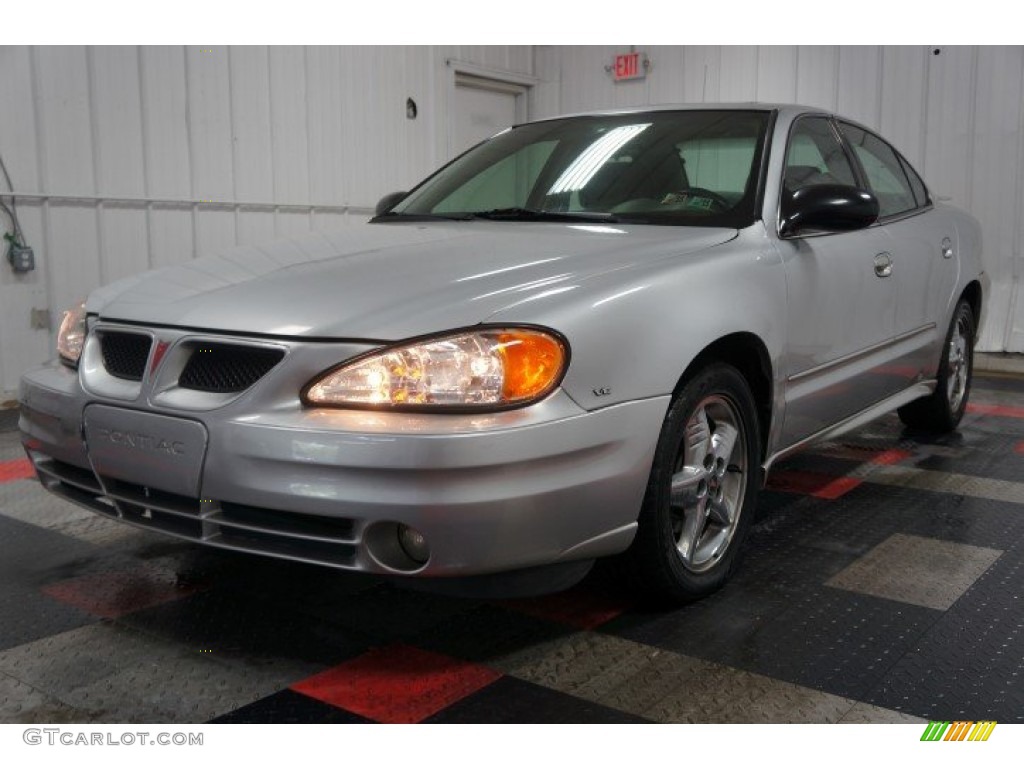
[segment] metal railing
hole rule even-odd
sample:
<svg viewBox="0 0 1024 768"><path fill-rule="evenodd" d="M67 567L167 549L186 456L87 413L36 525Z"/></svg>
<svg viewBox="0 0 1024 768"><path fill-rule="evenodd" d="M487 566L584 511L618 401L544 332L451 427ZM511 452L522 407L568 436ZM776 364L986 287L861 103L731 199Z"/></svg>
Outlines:
<svg viewBox="0 0 1024 768"><path fill-rule="evenodd" d="M14 199L19 202L26 201L53 203L149 207L153 206L168 207L243 210L290 211L306 211L373 215L374 206L304 202L273 202L269 201L149 197L149 196L113 196L56 193L24 192L8 193L0 193L0 198Z"/></svg>

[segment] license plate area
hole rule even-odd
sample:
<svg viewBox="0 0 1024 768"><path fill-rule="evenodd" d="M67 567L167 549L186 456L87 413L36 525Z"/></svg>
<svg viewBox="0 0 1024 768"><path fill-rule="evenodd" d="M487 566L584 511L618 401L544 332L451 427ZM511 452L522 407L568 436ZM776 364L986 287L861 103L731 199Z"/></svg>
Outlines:
<svg viewBox="0 0 1024 768"><path fill-rule="evenodd" d="M193 498L198 497L207 442L207 429L196 421L95 404L87 407L84 412L84 426L86 446L92 467L98 475Z"/></svg>

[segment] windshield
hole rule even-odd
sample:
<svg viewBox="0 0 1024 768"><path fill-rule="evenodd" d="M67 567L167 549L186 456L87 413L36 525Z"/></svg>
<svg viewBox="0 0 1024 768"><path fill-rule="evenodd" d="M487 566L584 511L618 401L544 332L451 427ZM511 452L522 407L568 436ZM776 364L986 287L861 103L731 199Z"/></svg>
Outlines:
<svg viewBox="0 0 1024 768"><path fill-rule="evenodd" d="M516 126L475 147L425 181L377 221L425 218L528 220L557 220L588 219L671 225L746 226L755 219L755 201L759 166L770 113L765 111L701 110L566 118Z"/></svg>

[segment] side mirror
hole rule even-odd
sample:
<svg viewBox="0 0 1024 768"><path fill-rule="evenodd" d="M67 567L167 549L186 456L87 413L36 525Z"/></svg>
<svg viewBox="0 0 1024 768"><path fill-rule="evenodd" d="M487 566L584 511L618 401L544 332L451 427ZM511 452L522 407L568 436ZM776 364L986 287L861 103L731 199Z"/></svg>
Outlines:
<svg viewBox="0 0 1024 768"><path fill-rule="evenodd" d="M805 187L784 198L782 206L782 220L779 233L785 237L792 237L807 231L838 232L852 231L868 227L877 220L879 213L879 202L871 192L851 186L827 184Z"/></svg>
<svg viewBox="0 0 1024 768"><path fill-rule="evenodd" d="M379 216L387 212L399 202L407 196L408 192L394 192L386 195L380 199L375 208L375 216Z"/></svg>

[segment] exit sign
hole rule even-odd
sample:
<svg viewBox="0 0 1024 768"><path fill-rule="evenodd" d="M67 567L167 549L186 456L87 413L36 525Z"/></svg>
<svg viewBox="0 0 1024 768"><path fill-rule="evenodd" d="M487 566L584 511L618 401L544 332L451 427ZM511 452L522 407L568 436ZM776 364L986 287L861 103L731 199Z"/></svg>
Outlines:
<svg viewBox="0 0 1024 768"><path fill-rule="evenodd" d="M619 81L639 79L643 79L646 74L646 59L643 53L637 52L616 55L611 70L615 81Z"/></svg>

